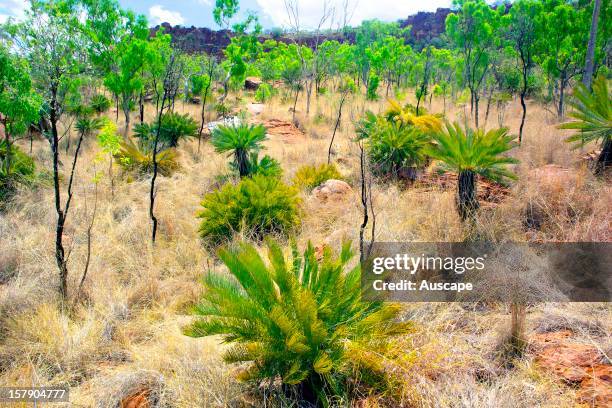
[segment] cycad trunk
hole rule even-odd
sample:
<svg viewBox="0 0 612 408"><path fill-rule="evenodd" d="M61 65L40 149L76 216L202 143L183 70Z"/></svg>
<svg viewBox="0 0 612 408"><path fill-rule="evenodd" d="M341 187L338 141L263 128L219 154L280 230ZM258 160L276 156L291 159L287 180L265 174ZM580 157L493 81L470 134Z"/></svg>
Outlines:
<svg viewBox="0 0 612 408"><path fill-rule="evenodd" d="M247 153L246 149L236 149L235 154L235 161L241 178L248 176L248 160Z"/></svg>
<svg viewBox="0 0 612 408"><path fill-rule="evenodd" d="M476 192L476 175L473 171L467 170L459 173L458 180L458 185L457 208L460 216L463 221L473 217L479 206L478 204Z"/></svg>
<svg viewBox="0 0 612 408"><path fill-rule="evenodd" d="M612 166L612 138L607 138L602 145L602 150L598 158L595 169L595 174L600 174L608 167Z"/></svg>

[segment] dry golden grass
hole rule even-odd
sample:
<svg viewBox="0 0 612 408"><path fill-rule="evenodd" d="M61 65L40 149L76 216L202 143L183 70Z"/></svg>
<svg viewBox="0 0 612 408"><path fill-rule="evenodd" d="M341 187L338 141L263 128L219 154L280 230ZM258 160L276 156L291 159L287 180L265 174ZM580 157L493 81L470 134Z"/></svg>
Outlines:
<svg viewBox="0 0 612 408"><path fill-rule="evenodd" d="M176 407L249 406L246 389L232 378L232 369L221 362L217 338L193 339L181 335L181 327L190 321L188 310L201 294L198 278L209 268L220 267L213 254L208 254L198 239L196 212L203 194L216 188L216 177L227 172L227 158L216 153L206 141L198 154L196 141L185 142L179 147L181 170L169 178L158 178L156 212L161 224L156 246L151 245L148 212L149 179L129 182L115 170L114 196L107 173L108 157L101 156L94 140L87 142L78 166L75 201L68 218L65 240L69 254L70 292L74 296L86 259L86 229L92 215L95 173L104 174L98 186L98 209L93 232L91 263L82 298L67 316L59 313L56 298L57 271L53 255L55 215L50 187L22 191L0 217L0 270L10 278L0 285L0 385L40 385L69 382L73 407L113 407L123 398L148 386L160 401ZM391 391L411 407L473 406L478 407L574 406L573 391L536 369L528 355L511 370L503 369L494 354L509 322L509 313L503 305L474 311L457 304L406 304L405 317L417 323L418 332L396 344L402 358L389 363L389 371L397 380L398 388ZM612 197L610 185L593 178L577 161L579 154L562 141L564 133L556 129L556 119L536 104L530 102L523 146L513 153L522 161L515 169L519 176L508 199L499 205L482 208L477 225L479 232L494 240L609 241L612 237ZM466 235L455 211L453 191L405 189L392 183L373 183L373 199L377 222L376 239L380 241L459 241ZM297 239L299 243L328 244L336 249L343 239L357 240L362 211L357 196L358 154L351 122L366 109L381 111L386 101L368 102L357 96L347 105L334 147L334 160L356 191L349 201L323 204L310 196L304 196L305 218ZM296 120L306 136L298 143L284 143L273 136L266 144L266 153L279 160L289 181L300 165L324 163L337 109L336 96L325 95L313 100L309 118L304 113L304 100L299 100ZM610 308L575 305L537 305L529 309L528 321L532 329L538 317L552 313L574 317L574 322L596 319L606 323L603 336L581 335L610 353ZM569 185L544 185L532 177L533 169L550 163L569 169L576 179ZM291 120L290 103L276 97L265 109L260 118ZM40 168L51 168L47 141L36 140L33 153ZM543 223L538 230L525 229L526 208L537 207ZM508 107L506 124L516 133L520 118L520 105L515 101ZM199 107L177 103L177 109L199 117ZM447 117L461 120L463 109L447 106ZM361 406L384 406L384 399L363 399ZM253 95L243 96L235 108L245 110ZM493 107L487 125L496 126L498 114ZM428 111L442 112L442 101L435 100Z"/></svg>

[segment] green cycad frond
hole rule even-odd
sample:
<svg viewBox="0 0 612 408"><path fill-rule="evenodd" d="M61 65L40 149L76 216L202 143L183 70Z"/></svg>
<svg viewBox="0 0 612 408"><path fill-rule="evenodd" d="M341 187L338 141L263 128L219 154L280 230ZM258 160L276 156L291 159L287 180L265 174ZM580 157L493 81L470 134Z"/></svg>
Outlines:
<svg viewBox="0 0 612 408"><path fill-rule="evenodd" d="M264 261L254 247L248 244L241 244L237 248L220 250L219 255L232 275L228 277L210 273L203 281L206 289L202 304L193 311L201 318L186 329L185 334L196 337L221 334L226 342L233 344L224 357L226 362L253 362L239 377L244 380L259 381L281 378L284 383L291 385L302 383L320 398L341 392L341 384L357 369L375 369L375 364L364 365L365 357L358 359L352 354L355 350L369 348L374 355L385 349L390 336L408 333L412 329L405 324L395 322L400 308L377 302L361 301L360 273L359 266L346 272L346 266L353 254L347 242L337 258L328 247L324 250L323 259L317 260L313 246L309 243L300 259L286 259L279 245L270 241L268 245L268 264ZM295 245L291 253L296 254Z"/></svg>
<svg viewBox="0 0 612 408"><path fill-rule="evenodd" d="M508 134L508 128L494 129L487 131L480 129L474 130L467 127L466 132L456 121L453 125L447 122L445 131L434 134L435 145L427 151L430 156L442 162L443 167L455 172L471 171L495 181L502 181L506 178L516 179L516 176L505 168L506 165L518 163L516 159L500 155L510 150L515 146L514 136Z"/></svg>
<svg viewBox="0 0 612 408"><path fill-rule="evenodd" d="M135 144L132 140L128 139L121 143L119 151L113 155L115 159L124 170L136 172L140 175L146 175L153 173L153 162L152 151L145 145ZM167 149L157 153L156 160L159 174L165 176L169 176L180 167L179 166L177 159L178 154L175 149Z"/></svg>
<svg viewBox="0 0 612 408"><path fill-rule="evenodd" d="M591 92L581 83L577 84L574 90L574 97L571 103L574 110L570 115L575 121L566 123L559 126L562 129L572 129L579 131L565 140L568 142L577 142L579 146L594 141L603 141L612 138L612 109L611 96L608 87L608 82L605 76L601 75L593 82L593 91Z"/></svg>
<svg viewBox="0 0 612 408"><path fill-rule="evenodd" d="M89 136L91 134L96 130L99 130L103 128L105 124L105 120L101 118L96 118L82 117L77 120L75 126L76 130L81 134L85 136Z"/></svg>
<svg viewBox="0 0 612 408"><path fill-rule="evenodd" d="M220 126L214 129L212 133L211 143L215 148L217 152L221 153L241 149L249 151L254 150L259 150L261 144L266 138L266 128L262 125L251 125L243 124L235 127L231 126Z"/></svg>

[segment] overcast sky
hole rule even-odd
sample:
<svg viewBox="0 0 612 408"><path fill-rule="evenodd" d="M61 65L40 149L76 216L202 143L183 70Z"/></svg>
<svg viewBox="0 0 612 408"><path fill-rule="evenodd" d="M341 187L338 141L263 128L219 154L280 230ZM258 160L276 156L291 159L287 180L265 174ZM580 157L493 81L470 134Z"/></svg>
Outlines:
<svg viewBox="0 0 612 408"><path fill-rule="evenodd" d="M148 17L151 26L164 22L176 25L217 28L212 17L212 10L214 6L215 0L119 0L123 7L129 8ZM395 21L406 17L419 11L433 11L439 7L449 7L452 0L348 0L352 17L349 21L350 25L359 25L363 20L376 18L386 21ZM288 22L284 4L284 0L240 0L240 13L245 15L247 11L253 11L257 13L264 28L281 27L286 27ZM317 24L321 16L325 0L297 0L300 8L300 25L306 28L311 28ZM0 0L0 22L4 21L10 16L21 17L28 0ZM327 0L328 4L335 7L335 25L344 18L343 8L344 0Z"/></svg>

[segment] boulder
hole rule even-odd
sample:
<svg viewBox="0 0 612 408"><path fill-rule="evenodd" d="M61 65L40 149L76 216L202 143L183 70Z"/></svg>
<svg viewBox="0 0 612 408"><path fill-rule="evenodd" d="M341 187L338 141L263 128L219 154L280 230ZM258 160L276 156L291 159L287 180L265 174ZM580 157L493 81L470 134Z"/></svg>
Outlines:
<svg viewBox="0 0 612 408"><path fill-rule="evenodd" d="M248 103L247 108L248 112L255 116L260 115L263 111L265 107L265 105L260 103Z"/></svg>
<svg viewBox="0 0 612 408"><path fill-rule="evenodd" d="M250 90L257 90L262 83L262 79L255 77L247 77L245 80L245 89Z"/></svg>
<svg viewBox="0 0 612 408"><path fill-rule="evenodd" d="M343 181L335 179L330 179L325 182L314 189L313 189L312 193L315 198L322 202L335 201L340 201L345 199L350 196L353 191L349 184Z"/></svg>

